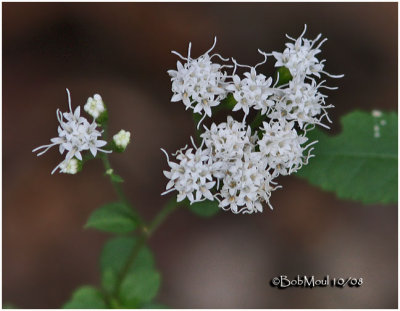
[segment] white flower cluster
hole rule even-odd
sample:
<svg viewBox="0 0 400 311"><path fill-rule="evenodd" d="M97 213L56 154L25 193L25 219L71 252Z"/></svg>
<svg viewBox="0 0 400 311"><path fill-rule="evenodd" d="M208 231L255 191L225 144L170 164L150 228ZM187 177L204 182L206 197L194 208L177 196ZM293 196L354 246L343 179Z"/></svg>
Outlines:
<svg viewBox="0 0 400 311"><path fill-rule="evenodd" d="M188 56L184 57L173 50L174 54L178 55L181 59L187 61L182 65L181 61L177 61L177 70L169 70L168 73L171 77L173 95L171 101L173 102L182 101L187 109L192 108L193 112L203 114L211 117L212 113L211 108L215 106L219 105L220 101L226 97L227 93L226 85L228 85L225 81L227 77L227 73L223 69L230 66L222 65L212 62L212 57L217 56L222 60L227 61L228 59L222 58L219 54L209 55L215 46L216 42L216 37L212 48L196 59L192 59L190 55L191 51L191 45L189 43Z"/></svg>
<svg viewBox="0 0 400 311"><path fill-rule="evenodd" d="M43 148L44 150L38 153L38 157L48 151L51 147L59 145L59 151L62 155L66 150L67 152L64 160L53 169L52 174L59 168L60 172L74 174L78 171L78 160L82 161L82 156L81 151L90 150L91 154L95 157L98 151L105 152L112 152L106 150L100 149L108 143L100 139L102 132L97 130L97 124L94 119L90 124L85 117L80 116L80 106L77 107L74 112L72 110L69 90L67 89L69 108L69 112L62 113L58 108L57 111L57 118L59 122L58 131L58 137L53 138L50 140L51 144L41 146L33 150L33 153Z"/></svg>
<svg viewBox="0 0 400 311"><path fill-rule="evenodd" d="M183 65L178 61L176 70L168 71L172 82L173 102L182 101L186 107L202 115L199 125L206 116L212 117L212 107L218 106L230 93L234 99L233 111L243 111L244 117L241 123L228 116L227 121L219 124L212 123L209 129L204 125L204 132L200 135L201 144L198 148L192 140L193 148L182 148L175 153L176 162L171 161L165 149L170 170L163 172L169 180L166 190L163 194L176 190L178 194L177 201L181 201L187 198L191 204L205 200L218 200L220 208L237 213L246 213L261 212L265 203L272 207L269 201L272 191L281 187L273 180L280 175L289 175L308 163L314 142L305 145L307 139L306 132L317 125L327 126L320 122L324 116L331 122L327 115L326 109L334 106L325 104L326 95L321 94L319 88L335 89L323 85L324 81L317 83L316 78L324 74L330 77L341 77L328 74L323 69L325 60L319 61L316 57L324 40L314 47L322 35L311 41L303 38L306 28L298 39L289 38L295 43L287 43L283 53L274 52L269 54L259 51L265 58L262 62L254 66L240 65L232 58L232 65L223 65L213 62L212 57L217 56L224 62L229 61L218 54L209 55L215 45L215 40L211 49L196 59L190 57L191 44L189 44L188 57L183 57L178 52L173 52L186 61ZM290 72L288 81L282 82L278 74L276 81L257 71L258 67L266 62L268 56L274 56L276 60L275 66ZM245 123L251 114L252 109L259 113L251 125ZM242 76L236 73L239 67L246 68ZM223 68L234 68L230 75Z"/></svg>
<svg viewBox="0 0 400 311"><path fill-rule="evenodd" d="M334 88L325 86L323 81L318 84L313 76L320 78L322 73L333 78L340 78L344 75L332 75L323 70L324 66L325 60L319 61L315 56L321 52L320 48L327 39L322 39L316 47L313 46L322 38L320 33L313 41L303 38L307 28L305 25L304 31L297 40L288 36L294 43L286 43L286 48L282 53L276 52L272 53L276 60L275 67L284 67L288 69L293 79L289 82L288 86L277 91L275 98L276 102L273 110L268 116L273 119L278 119L283 118L297 122L301 129L310 124L311 126L318 125L330 128L320 121L325 117L330 122L326 109L334 107L333 105L325 105L325 99L327 96L319 92L320 87L333 90L337 88Z"/></svg>

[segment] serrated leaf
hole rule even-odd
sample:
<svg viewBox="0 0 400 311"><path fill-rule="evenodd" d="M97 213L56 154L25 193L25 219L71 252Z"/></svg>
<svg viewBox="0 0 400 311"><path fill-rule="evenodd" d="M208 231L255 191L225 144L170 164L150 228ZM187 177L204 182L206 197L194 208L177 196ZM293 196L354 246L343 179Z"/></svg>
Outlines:
<svg viewBox="0 0 400 311"><path fill-rule="evenodd" d="M148 269L144 270L139 270L132 273L127 276L124 280L121 285L120 295L120 299L123 305L128 308L136 308L143 304L151 301L156 295L160 286L160 274L156 270L152 269Z"/></svg>
<svg viewBox="0 0 400 311"><path fill-rule="evenodd" d="M102 284L104 289L111 293L114 291L118 277L126 263L138 239L131 237L118 237L110 240L104 246L100 259L100 264ZM154 259L152 254L148 247L142 246L128 272L129 274L142 269L149 269L154 268Z"/></svg>
<svg viewBox="0 0 400 311"><path fill-rule="evenodd" d="M205 201L194 203L190 205L188 202L188 206L191 211L197 215L203 217L210 217L214 215L219 212L218 202L216 201L205 200Z"/></svg>
<svg viewBox="0 0 400 311"><path fill-rule="evenodd" d="M102 295L99 290L91 286L82 286L75 291L72 295L72 298L66 303L63 306L64 309L103 309L107 308L106 304Z"/></svg>
<svg viewBox="0 0 400 311"><path fill-rule="evenodd" d="M92 212L84 228L92 228L97 229L103 231L117 233L127 233L132 231L137 227L137 222L133 213L131 209L122 202L115 202L106 204Z"/></svg>
<svg viewBox="0 0 400 311"><path fill-rule="evenodd" d="M341 118L342 131L339 135L331 137L316 128L307 135L311 141L316 140L320 141L315 145L315 157L310 159L309 164L300 169L297 175L306 179L312 184L320 187L325 190L334 191L339 198L356 200L365 203L397 203L397 165L398 161L397 142L397 132L398 116L395 112L388 113L376 112L372 114L367 112L355 111Z"/></svg>

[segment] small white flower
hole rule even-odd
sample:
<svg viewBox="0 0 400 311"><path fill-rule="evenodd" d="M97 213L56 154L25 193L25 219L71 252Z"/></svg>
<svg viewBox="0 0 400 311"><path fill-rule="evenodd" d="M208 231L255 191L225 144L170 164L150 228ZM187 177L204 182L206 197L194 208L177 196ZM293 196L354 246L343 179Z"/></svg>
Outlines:
<svg viewBox="0 0 400 311"><path fill-rule="evenodd" d="M234 120L231 116L227 116L227 121L216 125L214 122L209 129L205 128L204 134L200 134L204 141L204 144L213 158L213 165L220 170L226 169L224 166L228 164L227 159L232 159L241 158L246 151L250 150L253 146L250 127L246 127L243 123ZM215 174L218 174L217 169Z"/></svg>
<svg viewBox="0 0 400 311"><path fill-rule="evenodd" d="M303 38L307 28L306 24L304 30L298 39L296 39L286 36L295 43L286 43L286 48L282 53L276 52L272 52L272 54L276 60L275 67L279 67L284 66L289 69L290 72L293 77L300 76L304 77L314 75L319 78L321 73L325 74L330 77L337 78L343 77L343 75L331 75L323 70L325 60L319 61L316 56L321 52L320 48L327 39L323 39L315 48L314 45L322 38L320 33L314 40L310 40Z"/></svg>
<svg viewBox="0 0 400 311"><path fill-rule="evenodd" d="M223 180L223 185L219 194L221 198L219 206L225 210L230 210L234 213L240 213L249 214L263 211L263 203L266 202L272 210L269 200L272 191L278 188L271 185L273 177L269 172L265 158L262 157L261 153L253 151L254 152L247 152L242 159L236 159L230 166Z"/></svg>
<svg viewBox="0 0 400 311"><path fill-rule="evenodd" d="M172 52L185 61L185 63L177 62L177 70L169 70L168 73L171 78L173 95L171 99L172 102L182 101L187 109L192 109L196 113L211 117L212 113L212 107L218 106L221 100L227 96L227 92L225 88L227 75L223 69L225 66L213 62L212 57L217 56L222 60L227 61L218 54L209 55L215 46L216 42L216 37L213 46L206 53L195 59L191 58L191 42L189 45L188 56L184 57L175 51Z"/></svg>
<svg viewBox="0 0 400 311"><path fill-rule="evenodd" d="M113 140L116 146L120 148L124 149L126 148L130 141L130 137L131 135L129 131L126 131L122 129L118 133L113 136Z"/></svg>
<svg viewBox="0 0 400 311"><path fill-rule="evenodd" d="M315 80L311 79L311 84L306 82L300 77L296 77L290 81L288 87L278 91L279 96L275 98L275 105L268 115L271 118L276 120L285 119L289 121L295 120L302 129L308 124L316 124L328 128L330 128L321 122L323 118L327 118L328 122L331 122L328 116L326 109L334 107L331 105L327 105L324 99L328 97L318 91L322 87L330 89L336 89L325 86L321 83L317 86Z"/></svg>
<svg viewBox="0 0 400 311"><path fill-rule="evenodd" d="M103 101L100 95L99 94L95 94L93 97L89 97L86 104L85 103L84 109L87 113L96 119L105 111L105 106Z"/></svg>
<svg viewBox="0 0 400 311"><path fill-rule="evenodd" d="M273 169L273 176L284 175L289 175L302 167L302 165L308 163L308 159L313 156L309 154L313 149L309 149L307 156L303 154L307 148L316 143L316 141L304 147L301 146L308 140L306 136L299 136L294 128L294 122L288 123L284 121L278 122L263 122L263 128L260 130L264 133L262 139L257 142L261 153L266 157L269 167Z"/></svg>
<svg viewBox="0 0 400 311"><path fill-rule="evenodd" d="M197 149L194 153L192 148L186 150L182 149L177 151L177 155L176 157L179 163L177 163L170 161L168 155L165 150L161 149L166 155L168 163L171 169L170 171L164 171L164 175L170 180L166 186L166 190L163 195L174 190L178 191L177 201L179 202L183 200L187 197L191 204L195 202L206 200L204 199L213 200L213 196L210 190L214 187L216 181L212 181L212 177L207 163L209 158L203 150Z"/></svg>
<svg viewBox="0 0 400 311"><path fill-rule="evenodd" d="M33 152L43 149L38 155L39 156L45 153L52 147L58 145L60 154L63 154L66 150L67 152L65 159L66 162L61 162L52 172L52 174L63 165L68 164L71 159L75 157L79 160L82 160L82 151L89 150L95 158L98 151L107 153L112 152L100 148L104 146L108 143L97 138L101 137L101 132L96 129L97 125L94 119L92 123L88 122L86 118L80 116L80 109L79 105L72 113L70 94L68 88L67 90L69 106L70 111L63 113L57 108L57 118L59 122L58 131L58 137L52 138L51 140L51 144L41 146L33 150Z"/></svg>
<svg viewBox="0 0 400 311"><path fill-rule="evenodd" d="M271 87L272 82L272 78L270 77L267 79L265 75L261 74L257 74L255 67L251 67L250 71L244 73L245 78L240 79L238 75L233 75L233 83L227 87L227 91L231 91L237 103L232 111L243 110L246 117L249 114L250 108L261 109L265 113L273 105L272 101L268 100L268 97L274 93Z"/></svg>

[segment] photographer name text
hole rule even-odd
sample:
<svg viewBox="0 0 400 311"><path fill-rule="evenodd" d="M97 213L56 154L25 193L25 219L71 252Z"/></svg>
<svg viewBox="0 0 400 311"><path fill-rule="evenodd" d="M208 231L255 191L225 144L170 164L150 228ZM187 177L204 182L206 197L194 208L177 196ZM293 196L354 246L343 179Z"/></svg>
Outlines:
<svg viewBox="0 0 400 311"><path fill-rule="evenodd" d="M314 276L298 276L290 279L285 275L280 275L282 276L275 277L270 281L271 286L281 289L292 287L302 287L306 288L323 287L337 287L341 288L346 287L360 287L363 283L363 278L347 277L346 278L340 277L331 277L327 275L323 278L317 278Z"/></svg>

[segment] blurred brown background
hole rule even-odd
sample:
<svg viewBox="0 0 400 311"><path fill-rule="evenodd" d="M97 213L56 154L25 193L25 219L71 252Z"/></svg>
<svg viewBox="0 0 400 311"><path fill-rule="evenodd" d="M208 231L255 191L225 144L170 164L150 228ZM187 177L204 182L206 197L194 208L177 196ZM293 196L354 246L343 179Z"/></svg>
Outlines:
<svg viewBox="0 0 400 311"><path fill-rule="evenodd" d="M123 185L131 199L147 219L151 218L169 198L160 196L167 182L161 171L167 167L161 146L171 152L188 143L193 130L190 114L181 103L170 103L170 82L166 71L175 67L176 58L169 50L185 53L189 40L193 43L192 55L200 55L211 46L214 35L218 36L217 51L225 56L233 56L241 63L255 64L261 60L256 48L281 51L286 41L284 33L297 37L308 23L307 38L313 38L320 32L330 39L324 44L322 56L327 59L326 71L333 73L345 73L345 78L328 82L341 88L330 94L329 102L337 107L329 112L335 123L332 130L340 131L339 116L354 109L397 109L397 3L325 3L191 4L25 3L3 3L3 302L11 302L21 308L59 308L80 284L99 284L97 258L108 235L82 228L91 211L103 203L111 201L116 197L102 172L101 161L91 161L78 176L50 174L61 158L55 149L38 158L30 151L56 135L56 108L67 109L66 86L71 90L73 106L83 105L88 97L99 91L108 105L111 117L110 132L123 128L132 131L133 141L124 155L111 155L111 161L127 182ZM157 300L172 307L181 308L397 308L397 206L370 206L337 200L334 194L322 192L294 176L281 179L284 189L272 194L274 210L250 216L240 216L222 212L212 219L201 219L184 210L176 212L153 237L150 243L164 280ZM364 278L361 288L293 288L282 290L270 287L269 280L282 274L290 276L305 275ZM272 70L274 61L269 59L267 67Z"/></svg>

